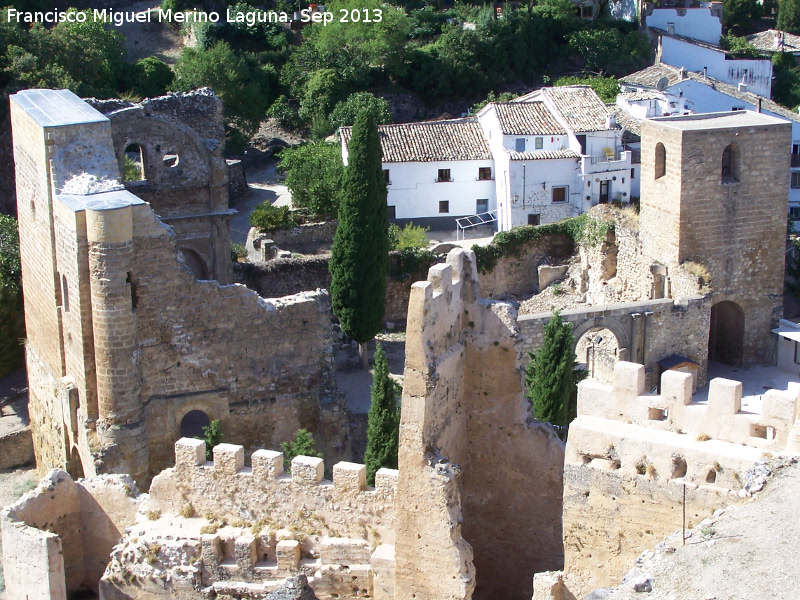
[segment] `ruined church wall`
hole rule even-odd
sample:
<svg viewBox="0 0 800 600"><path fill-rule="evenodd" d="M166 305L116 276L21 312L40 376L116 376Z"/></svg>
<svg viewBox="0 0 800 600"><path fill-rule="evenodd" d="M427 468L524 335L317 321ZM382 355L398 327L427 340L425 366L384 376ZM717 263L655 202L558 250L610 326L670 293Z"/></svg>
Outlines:
<svg viewBox="0 0 800 600"><path fill-rule="evenodd" d="M136 298L136 317L139 346L138 363L142 378L141 392L146 411L151 474L171 464L173 441L178 438L181 418L192 409L203 410L211 419L220 418L225 439L238 439L249 449L278 446L281 441L290 440L299 427L330 434L319 436L329 456L338 457L346 453L345 420L333 374L332 333L327 292L313 292L267 301L241 285L221 286L214 282L197 282L175 255L174 242L148 209L142 209L135 220L134 259L130 282ZM303 352L298 354L297 342L303 339Z"/></svg>

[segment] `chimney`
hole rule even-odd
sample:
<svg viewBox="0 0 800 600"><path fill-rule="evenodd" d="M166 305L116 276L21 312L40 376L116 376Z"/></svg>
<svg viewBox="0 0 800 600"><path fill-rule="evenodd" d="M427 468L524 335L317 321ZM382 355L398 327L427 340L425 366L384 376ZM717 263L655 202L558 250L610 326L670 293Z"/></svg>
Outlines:
<svg viewBox="0 0 800 600"><path fill-rule="evenodd" d="M673 23L667 23L667 33L670 37L675 35L675 24Z"/></svg>
<svg viewBox="0 0 800 600"><path fill-rule="evenodd" d="M742 93L747 92L747 84L743 82L740 82L738 85L738 91Z"/></svg>
<svg viewBox="0 0 800 600"><path fill-rule="evenodd" d="M707 79L707 67L704 66L703 69L703 75L704 79Z"/></svg>
<svg viewBox="0 0 800 600"><path fill-rule="evenodd" d="M756 112L761 113L762 102L762 98L759 96L758 95L757 101Z"/></svg>
<svg viewBox="0 0 800 600"><path fill-rule="evenodd" d="M773 33L774 39L774 47L776 50L780 50L783 44L783 39L782 32L778 31L774 31Z"/></svg>
<svg viewBox="0 0 800 600"><path fill-rule="evenodd" d="M616 118L615 114L610 113L606 115L606 129L608 130L617 128L616 127Z"/></svg>
<svg viewBox="0 0 800 600"><path fill-rule="evenodd" d="M685 80L686 78L686 71L685 67L681 67L679 72L680 78L680 80Z"/></svg>

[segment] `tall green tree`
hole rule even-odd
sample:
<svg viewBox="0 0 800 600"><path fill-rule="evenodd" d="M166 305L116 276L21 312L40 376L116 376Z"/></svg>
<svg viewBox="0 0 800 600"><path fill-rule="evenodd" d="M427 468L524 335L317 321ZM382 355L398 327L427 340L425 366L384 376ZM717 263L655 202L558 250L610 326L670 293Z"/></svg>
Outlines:
<svg viewBox="0 0 800 600"><path fill-rule="evenodd" d="M795 34L800 33L800 0L780 0L778 7L778 13L776 23L777 29Z"/></svg>
<svg viewBox="0 0 800 600"><path fill-rule="evenodd" d="M364 457L368 485L374 485L375 475L378 470L383 467L396 469L398 462L399 432L400 413L396 398L396 383L390 378L387 360L382 346L379 342L376 347L370 408L368 414L367 445Z"/></svg>
<svg viewBox="0 0 800 600"><path fill-rule="evenodd" d="M367 342L381 330L385 309L386 279L389 267L388 215L387 210L387 190L381 164L382 153L375 116L371 111L363 111L357 116L348 147L349 161L344 173L338 216L338 225L333 244L330 265L332 310L339 320L343 332L357 341L363 368L367 367Z"/></svg>
<svg viewBox="0 0 800 600"><path fill-rule="evenodd" d="M12 217L0 214L0 377L22 366L24 359L24 353L21 341L25 332L22 297L19 241L16 220Z"/></svg>
<svg viewBox="0 0 800 600"><path fill-rule="evenodd" d="M286 149L281 152L281 162L280 169L287 174L285 184L291 190L293 206L306 208L316 214L337 216L344 169L341 154L341 146L337 143L329 143L325 141L319 141Z"/></svg>
<svg viewBox="0 0 800 600"><path fill-rule="evenodd" d="M535 353L529 352L530 361L525 371L526 397L531 401L534 417L542 421L558 425L565 425L569 422L572 411L573 395L577 381L574 370L575 360L573 348L574 340L569 323L563 323L557 311L545 327L542 347Z"/></svg>

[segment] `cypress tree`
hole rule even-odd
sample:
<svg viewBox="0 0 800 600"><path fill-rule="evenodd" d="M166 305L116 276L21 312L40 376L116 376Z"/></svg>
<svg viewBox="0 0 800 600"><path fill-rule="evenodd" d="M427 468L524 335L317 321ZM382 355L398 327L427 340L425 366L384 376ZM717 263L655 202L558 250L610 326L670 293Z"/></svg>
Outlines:
<svg viewBox="0 0 800 600"><path fill-rule="evenodd" d="M381 147L374 113L363 109L356 118L348 148L349 161L344 173L337 225L330 262L332 310L339 320L342 331L358 342L362 366L367 367L366 343L381 330L385 309L386 280L389 264L387 190L381 164Z"/></svg>
<svg viewBox="0 0 800 600"><path fill-rule="evenodd" d="M778 30L794 33L800 33L800 0L781 0L778 4L778 12L776 26Z"/></svg>
<svg viewBox="0 0 800 600"><path fill-rule="evenodd" d="M530 361L525 371L526 397L531 401L534 417L542 421L558 425L566 425L569 421L572 413L573 393L577 382L574 370L573 336L570 325L562 322L558 312L556 312L545 327L543 344L537 353L529 352Z"/></svg>
<svg viewBox="0 0 800 600"><path fill-rule="evenodd" d="M382 467L397 468L398 458L399 432L400 412L396 400L395 384L389 375L389 371L385 353L380 343L376 347L370 410L368 414L367 445L364 458L368 485L374 485L375 473Z"/></svg>

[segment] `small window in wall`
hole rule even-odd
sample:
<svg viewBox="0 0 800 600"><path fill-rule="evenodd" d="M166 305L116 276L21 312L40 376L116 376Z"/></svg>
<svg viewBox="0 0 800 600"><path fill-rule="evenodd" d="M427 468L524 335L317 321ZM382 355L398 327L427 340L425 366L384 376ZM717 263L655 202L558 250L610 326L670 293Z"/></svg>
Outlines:
<svg viewBox="0 0 800 600"><path fill-rule="evenodd" d="M439 213L442 214L448 214L449 212L449 201L439 201Z"/></svg>
<svg viewBox="0 0 800 600"><path fill-rule="evenodd" d="M796 143L793 143L792 147L791 160L791 167L795 168L796 167L800 167L800 142Z"/></svg>
<svg viewBox="0 0 800 600"><path fill-rule="evenodd" d="M541 137L536 137L535 140L535 150L539 150L543 149L543 138Z"/></svg>
<svg viewBox="0 0 800 600"><path fill-rule="evenodd" d="M663 144L659 142L655 148L655 167L654 178L659 179L665 175L666 167L666 153L665 148Z"/></svg>
<svg viewBox="0 0 800 600"><path fill-rule="evenodd" d="M524 152L525 150L526 143L525 142L525 138L516 138L515 143L515 148L516 152Z"/></svg>
<svg viewBox="0 0 800 600"><path fill-rule="evenodd" d="M388 211L388 218L391 222L392 221L396 220L396 206L390 205L387 207Z"/></svg>
<svg viewBox="0 0 800 600"><path fill-rule="evenodd" d="M800 207L794 206L789 208L789 218L793 220L797 220L800 219Z"/></svg>
<svg viewBox="0 0 800 600"><path fill-rule="evenodd" d="M492 180L492 171L491 167L479 167L478 180Z"/></svg>
<svg viewBox="0 0 800 600"><path fill-rule="evenodd" d="M179 156L176 150L171 149L165 153L163 157L163 163L165 167L170 168L176 168L179 163Z"/></svg>
<svg viewBox="0 0 800 600"><path fill-rule="evenodd" d="M726 183L738 181L738 149L736 144L729 144L723 151L721 159L721 179L723 183Z"/></svg>
<svg viewBox="0 0 800 600"><path fill-rule="evenodd" d="M137 293L135 284L131 281L131 273L127 272L126 282L129 286L131 295L131 308L135 311L137 307L138 301Z"/></svg>
<svg viewBox="0 0 800 600"><path fill-rule="evenodd" d="M140 145L134 143L126 146L124 153L124 181L140 181L145 180L144 171L144 156Z"/></svg>
<svg viewBox="0 0 800 600"><path fill-rule="evenodd" d="M794 344L794 363L796 364L800 364L800 358L798 350L799 343L795 341Z"/></svg>
<svg viewBox="0 0 800 600"><path fill-rule="evenodd" d="M731 108L732 111L743 111L745 110L744 106L736 106Z"/></svg>
<svg viewBox="0 0 800 600"><path fill-rule="evenodd" d="M438 169L438 175L437 182L448 182L452 181L450 169Z"/></svg>
<svg viewBox="0 0 800 600"><path fill-rule="evenodd" d="M793 172L791 175L791 188L794 189L800 189L800 172Z"/></svg>
<svg viewBox="0 0 800 600"><path fill-rule="evenodd" d="M536 226L540 225L540 214L528 214L527 219L528 225Z"/></svg>
<svg viewBox="0 0 800 600"><path fill-rule="evenodd" d="M630 178L632 181L635 177L635 170L633 167L631 170Z"/></svg>
<svg viewBox="0 0 800 600"><path fill-rule="evenodd" d="M390 176L390 170L388 169L384 169L383 172L384 178L387 185L391 185Z"/></svg>
<svg viewBox="0 0 800 600"><path fill-rule="evenodd" d="M568 192L568 186L554 186L552 189L552 201L555 203L560 202L564 202L567 200Z"/></svg>
<svg viewBox="0 0 800 600"><path fill-rule="evenodd" d="M478 199L476 202L476 214L482 214L488 212L488 199Z"/></svg>

